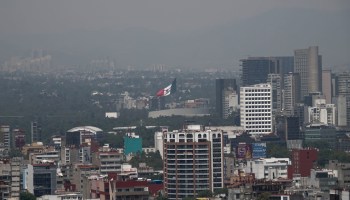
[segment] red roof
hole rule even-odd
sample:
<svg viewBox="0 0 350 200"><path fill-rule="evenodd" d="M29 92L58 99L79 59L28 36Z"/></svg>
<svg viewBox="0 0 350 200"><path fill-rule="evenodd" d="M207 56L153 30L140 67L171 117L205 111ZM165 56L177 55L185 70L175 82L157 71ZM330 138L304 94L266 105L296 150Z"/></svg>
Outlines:
<svg viewBox="0 0 350 200"><path fill-rule="evenodd" d="M149 183L148 186L150 194L153 196L157 195L159 191L163 189L163 187L164 189L163 184L159 184Z"/></svg>
<svg viewBox="0 0 350 200"><path fill-rule="evenodd" d="M116 188L128 188L135 187L146 186L144 187L148 186L148 182L146 181L140 181L130 180L128 181L116 181Z"/></svg>

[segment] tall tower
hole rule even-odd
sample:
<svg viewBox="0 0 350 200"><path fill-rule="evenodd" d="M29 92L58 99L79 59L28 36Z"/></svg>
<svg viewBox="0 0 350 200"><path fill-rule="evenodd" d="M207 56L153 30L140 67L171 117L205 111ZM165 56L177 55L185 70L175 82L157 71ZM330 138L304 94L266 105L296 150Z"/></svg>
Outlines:
<svg viewBox="0 0 350 200"><path fill-rule="evenodd" d="M237 92L237 87L236 80L234 79L216 79L216 110L219 116L223 118L225 117L224 115L227 111L224 110L224 108L228 108L225 105L225 98L228 98L225 96L232 94L236 94Z"/></svg>
<svg viewBox="0 0 350 200"><path fill-rule="evenodd" d="M42 133L41 126L37 121L33 121L32 123L31 121L31 141L32 143L42 141Z"/></svg>
<svg viewBox="0 0 350 200"><path fill-rule="evenodd" d="M294 72L300 74L301 85L301 100L310 93L319 92L323 91L322 90L322 58L318 53L318 46L312 46L306 49L299 49L294 51Z"/></svg>
<svg viewBox="0 0 350 200"><path fill-rule="evenodd" d="M301 98L300 97L300 78L299 74L295 73L289 73L284 76L284 81L283 100L283 111L288 115L294 115L294 114L296 111L297 103L299 103Z"/></svg>
<svg viewBox="0 0 350 200"><path fill-rule="evenodd" d="M247 86L257 84L265 83L269 74L272 73L279 74L280 72L279 66L272 60L267 57L248 57L250 58L241 60L242 64L242 86Z"/></svg>
<svg viewBox="0 0 350 200"><path fill-rule="evenodd" d="M271 85L272 89L272 105L273 111L274 113L279 112L282 110L282 84L283 86L281 75L279 74L268 74L267 83L269 83Z"/></svg>
<svg viewBox="0 0 350 200"><path fill-rule="evenodd" d="M337 83L338 87L338 99L342 99L343 104L338 104L338 112L342 112L342 116L344 123L346 120L346 126L349 127L350 127L350 72L345 72L338 75ZM341 124L344 125L345 125L345 123Z"/></svg>
<svg viewBox="0 0 350 200"><path fill-rule="evenodd" d="M6 125L1 125L0 128L0 143L3 147L4 151L2 152L7 155L8 155L9 152L11 148L11 139L10 130L10 126Z"/></svg>
<svg viewBox="0 0 350 200"><path fill-rule="evenodd" d="M332 80L332 71L330 70L322 70L322 93L325 97L326 101L327 104L331 104L332 102L333 87Z"/></svg>
<svg viewBox="0 0 350 200"><path fill-rule="evenodd" d="M223 139L221 131L204 130L203 126L197 125L188 125L182 130L170 132L166 131L163 136L164 138L164 188L168 199L182 199L188 197L193 197L203 191L209 190L213 192L216 189L223 187Z"/></svg>
<svg viewBox="0 0 350 200"><path fill-rule="evenodd" d="M270 84L257 84L252 86L242 87L240 89L240 112L241 126L243 126L246 131L253 135L261 135L268 134L273 132L273 126L272 103L272 89Z"/></svg>

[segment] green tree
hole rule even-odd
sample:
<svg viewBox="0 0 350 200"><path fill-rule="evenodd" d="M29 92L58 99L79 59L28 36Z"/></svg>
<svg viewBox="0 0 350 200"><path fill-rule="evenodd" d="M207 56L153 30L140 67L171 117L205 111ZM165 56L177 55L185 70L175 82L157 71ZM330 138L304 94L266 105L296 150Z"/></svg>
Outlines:
<svg viewBox="0 0 350 200"><path fill-rule="evenodd" d="M214 190L214 194L215 196L221 194L225 194L227 197L228 193L228 189L226 188L219 188Z"/></svg>
<svg viewBox="0 0 350 200"><path fill-rule="evenodd" d="M265 192L261 194L257 197L257 200L268 200L271 194L267 192Z"/></svg>
<svg viewBox="0 0 350 200"><path fill-rule="evenodd" d="M212 191L208 190L203 190L205 191L200 191L197 196L200 197L212 197L213 195Z"/></svg>
<svg viewBox="0 0 350 200"><path fill-rule="evenodd" d="M36 200L36 197L32 194L28 192L21 192L20 195L20 200Z"/></svg>
<svg viewBox="0 0 350 200"><path fill-rule="evenodd" d="M23 156L22 152L18 149L11 149L10 153L9 151L9 156L10 158L17 157L23 157Z"/></svg>
<svg viewBox="0 0 350 200"><path fill-rule="evenodd" d="M283 158L290 157L290 153L285 145L272 143L267 143L267 156L270 157Z"/></svg>

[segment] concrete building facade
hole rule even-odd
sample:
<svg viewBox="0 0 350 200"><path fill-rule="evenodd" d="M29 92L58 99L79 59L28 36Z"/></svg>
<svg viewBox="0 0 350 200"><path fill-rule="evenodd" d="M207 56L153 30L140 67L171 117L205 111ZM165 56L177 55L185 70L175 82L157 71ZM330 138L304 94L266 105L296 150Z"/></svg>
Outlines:
<svg viewBox="0 0 350 200"><path fill-rule="evenodd" d="M203 126L197 125L187 125L183 130L168 132L164 132L164 188L168 199L179 199L196 196L199 192L207 190L214 191L214 189L221 188L223 187L223 139L221 131L204 130Z"/></svg>
<svg viewBox="0 0 350 200"><path fill-rule="evenodd" d="M241 87L240 90L240 112L241 126L243 126L246 131L253 135L261 135L268 134L273 132L273 124L272 101L272 89L270 84L258 84L253 86Z"/></svg>
<svg viewBox="0 0 350 200"><path fill-rule="evenodd" d="M322 90L322 58L318 53L318 46L312 46L306 49L299 49L294 51L294 72L300 74L301 86L301 98L302 98L310 93L317 92L321 92Z"/></svg>

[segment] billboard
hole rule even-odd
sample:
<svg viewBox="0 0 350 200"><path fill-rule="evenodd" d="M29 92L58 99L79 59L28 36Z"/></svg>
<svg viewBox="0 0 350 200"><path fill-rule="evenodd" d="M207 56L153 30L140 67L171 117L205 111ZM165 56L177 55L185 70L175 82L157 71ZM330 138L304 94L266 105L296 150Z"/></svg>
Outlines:
<svg viewBox="0 0 350 200"><path fill-rule="evenodd" d="M249 144L243 143L239 143L236 149L236 158L241 159L251 159L252 157L251 145Z"/></svg>
<svg viewBox="0 0 350 200"><path fill-rule="evenodd" d="M252 143L252 158L266 158L266 143Z"/></svg>

